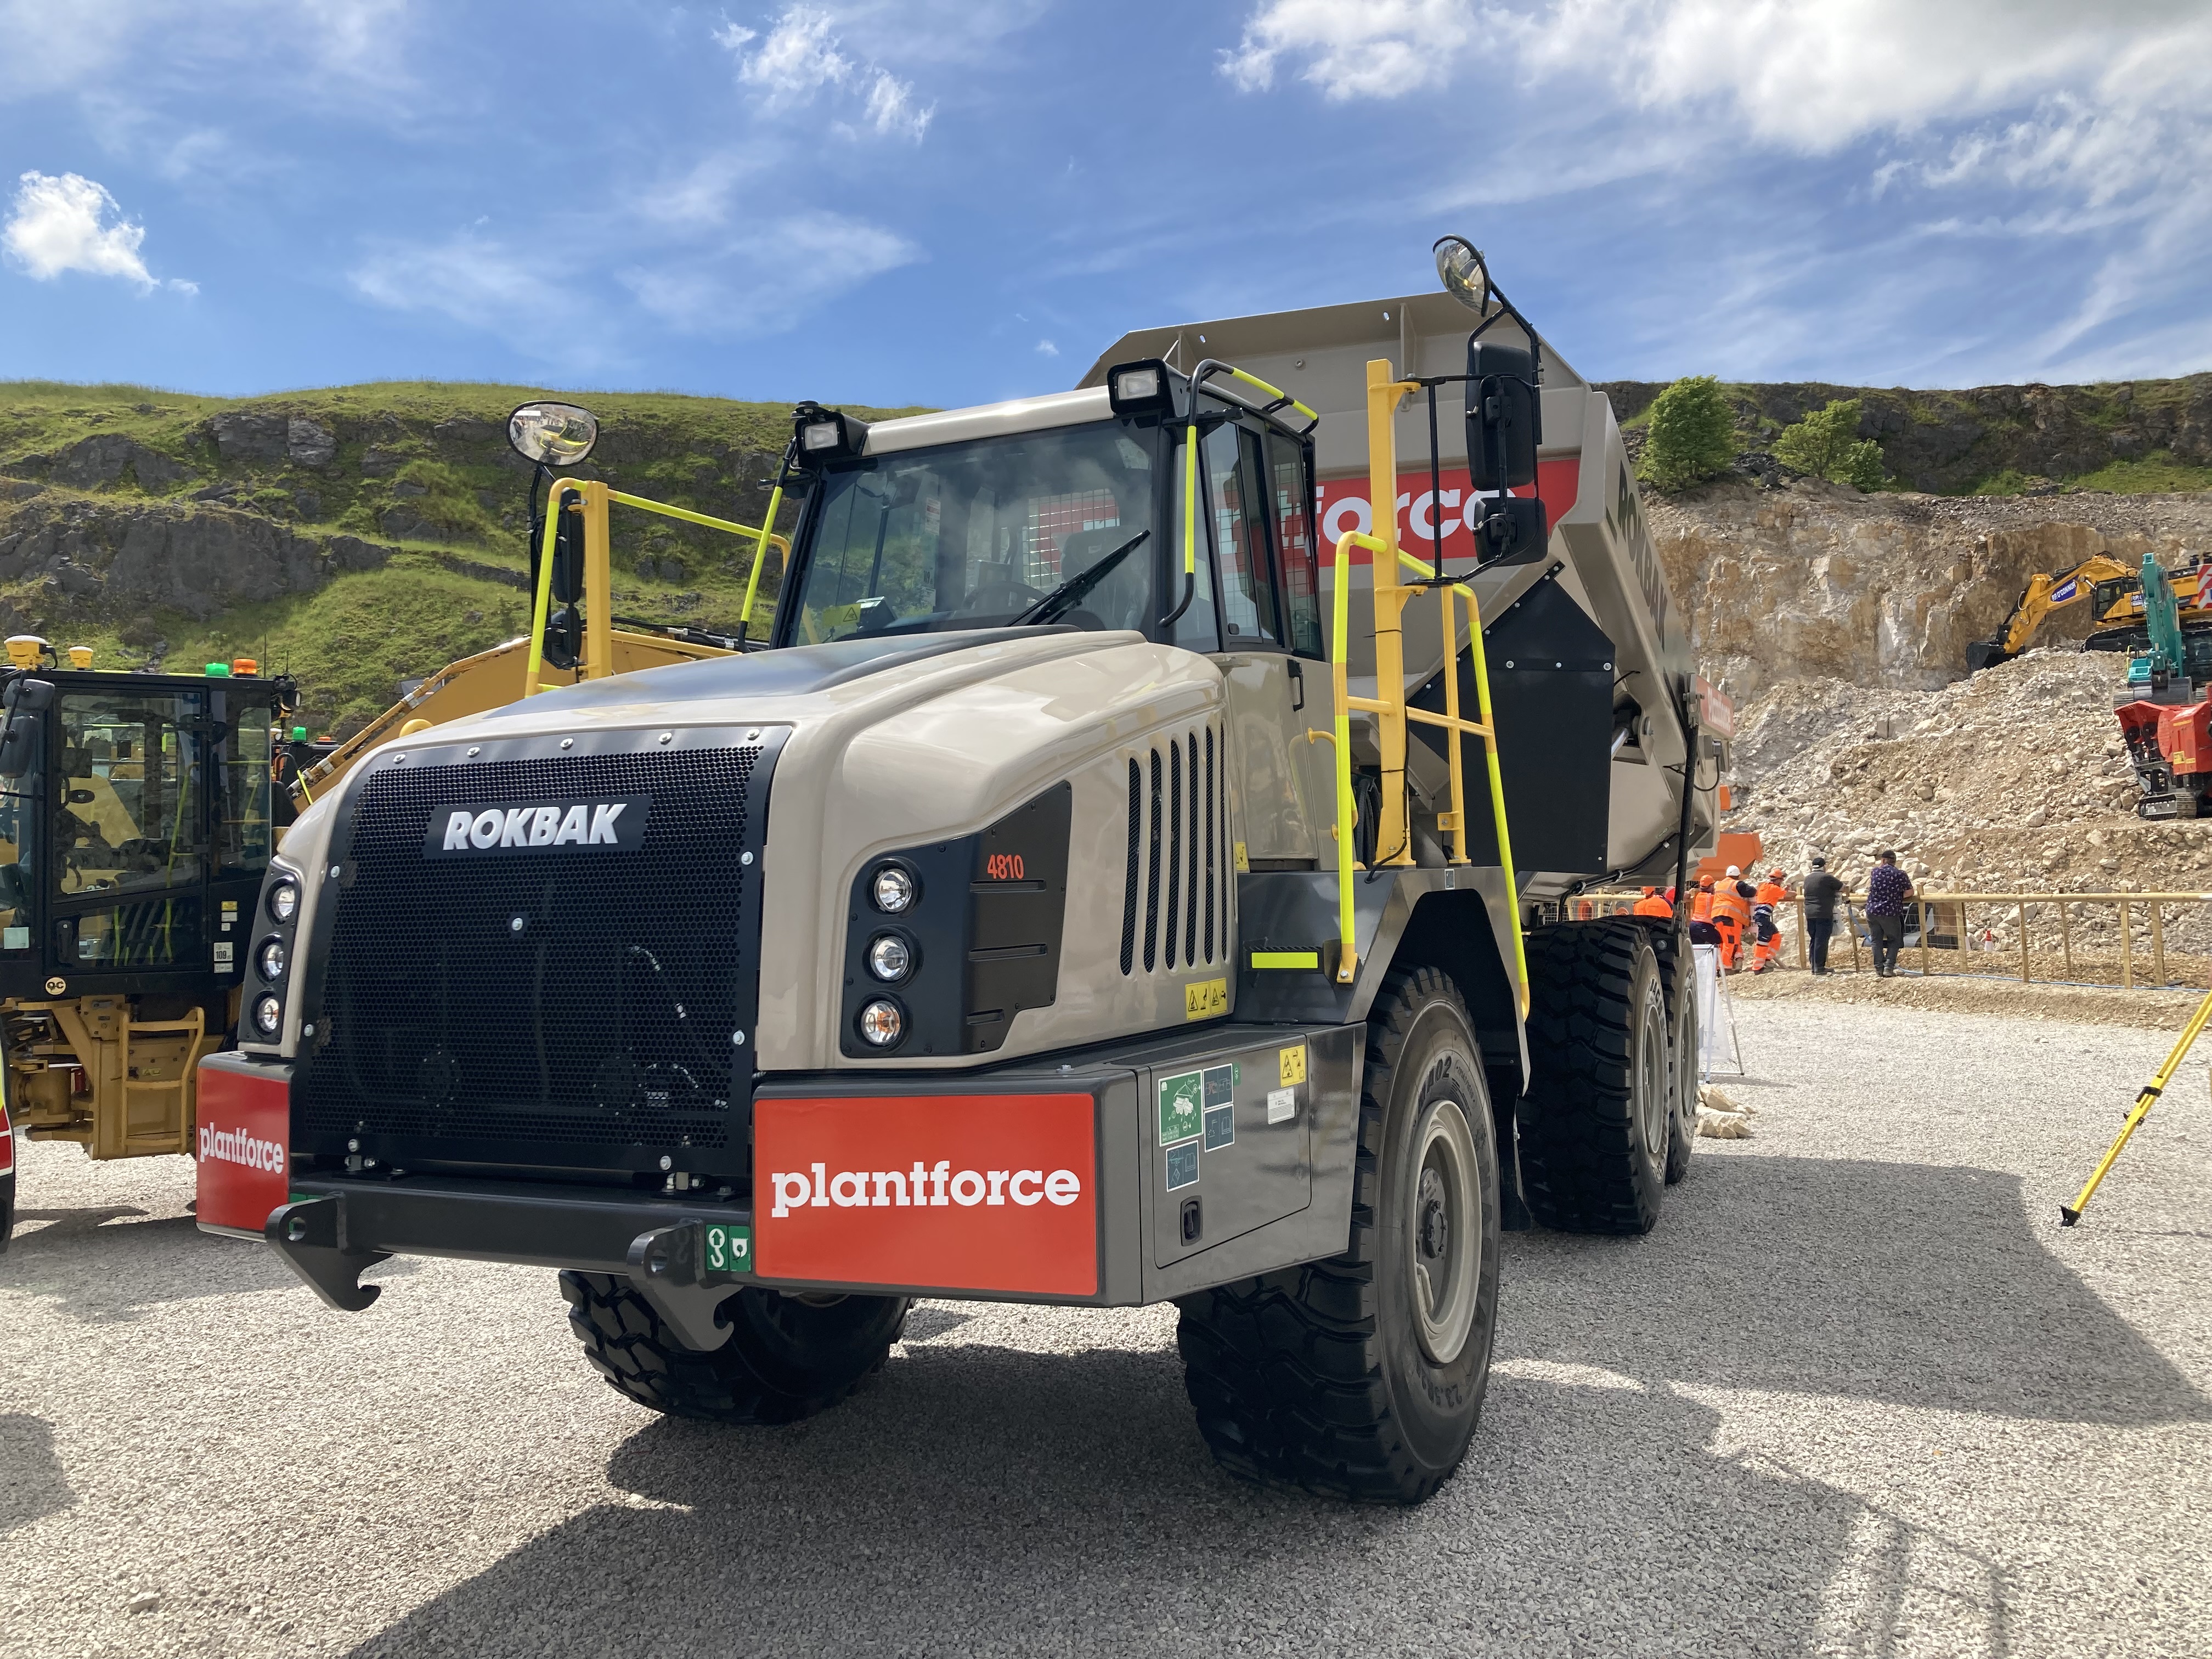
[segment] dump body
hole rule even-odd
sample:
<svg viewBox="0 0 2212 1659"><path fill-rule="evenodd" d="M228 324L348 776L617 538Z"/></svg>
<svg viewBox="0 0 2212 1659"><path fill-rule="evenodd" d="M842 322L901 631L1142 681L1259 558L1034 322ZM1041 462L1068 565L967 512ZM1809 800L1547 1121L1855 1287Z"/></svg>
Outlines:
<svg viewBox="0 0 2212 1659"><path fill-rule="evenodd" d="M1490 635L1489 663L1523 896L1542 901L1599 878L1665 880L1674 872L1684 753L1700 745L1685 732L1677 707L1686 700L1713 714L1705 720L1692 813L1691 859L1711 845L1726 713L1697 678L1685 618L1668 590L1609 402L1544 343L1537 492L1545 504L1550 556L1534 563L1477 569L1462 386L1436 388L1434 481L1428 398L1409 396L1395 418L1399 491L1393 507L1401 547L1426 562L1440 535L1445 570L1473 589ZM1443 295L1424 295L1134 331L1103 353L1082 383L1099 386L1113 365L1152 357L1186 371L1207 356L1232 362L1317 410L1316 517L1324 549L1346 531L1371 529L1364 401L1366 363L1382 357L1406 378L1463 374L1472 313ZM1445 656L1436 618L1425 608L1409 613L1403 646L1408 691L1435 681ZM1372 657L1355 648L1349 664L1357 690L1372 692ZM1528 337L1508 316L1483 337L1522 345ZM1355 586L1368 586L1367 555L1353 554Z"/></svg>

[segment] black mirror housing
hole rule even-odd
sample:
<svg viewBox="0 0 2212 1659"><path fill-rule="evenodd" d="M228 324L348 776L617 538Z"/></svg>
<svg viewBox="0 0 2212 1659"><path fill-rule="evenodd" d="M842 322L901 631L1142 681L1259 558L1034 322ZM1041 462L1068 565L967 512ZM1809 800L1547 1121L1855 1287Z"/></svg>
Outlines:
<svg viewBox="0 0 2212 1659"><path fill-rule="evenodd" d="M56 688L52 683L18 674L8 681L4 691L0 691L0 705L27 713L44 713L52 708L56 694Z"/></svg>
<svg viewBox="0 0 2212 1659"><path fill-rule="evenodd" d="M1467 436L1471 487L1478 492L1514 489L1534 483L1536 475L1536 452L1540 441L1540 403L1535 387L1533 353L1522 348L1477 339L1469 343L1468 365Z"/></svg>
<svg viewBox="0 0 2212 1659"><path fill-rule="evenodd" d="M0 738L0 778L12 781L21 778L33 769L44 746L44 715L19 709L11 714L6 725L4 738Z"/></svg>
<svg viewBox="0 0 2212 1659"><path fill-rule="evenodd" d="M1505 496L1490 500L1486 514L1478 522L1476 532L1477 557L1480 567L1533 563L1544 556L1548 547L1542 501L1532 497Z"/></svg>

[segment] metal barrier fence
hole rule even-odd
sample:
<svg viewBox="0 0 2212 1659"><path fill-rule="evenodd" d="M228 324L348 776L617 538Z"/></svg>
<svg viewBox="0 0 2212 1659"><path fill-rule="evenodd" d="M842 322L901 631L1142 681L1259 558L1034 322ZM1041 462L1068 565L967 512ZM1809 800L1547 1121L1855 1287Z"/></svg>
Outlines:
<svg viewBox="0 0 2212 1659"><path fill-rule="evenodd" d="M2167 949L2167 914L2173 907L2212 907L2212 892L1952 892L1922 893L1908 904L1900 969L1916 963L1922 975L1991 977L1996 965L1971 960L2002 955L2008 964L2001 976L2024 981L2113 986L2122 988L2212 988L2212 947ZM1830 972L1869 972L1872 936L1856 904L1846 900L1831 945ZM1629 915L1640 895L1602 890L1564 901L1561 912L1569 916ZM1777 911L1796 967L1809 966L1803 899L1793 894ZM2077 914L2090 908L2112 911L2118 937L2115 946L2103 944L2101 933L2083 916L2077 940ZM1987 906L1996 908L2017 937L2002 947L1976 941L1990 937ZM2148 947L2139 951L2134 937L2141 917ZM2056 911L2057 950L2050 949L2051 912ZM1976 908L1984 908L1981 933L1973 931ZM2044 925L2040 943L2031 933L2032 921ZM1848 945L1848 969L1838 954ZM1747 933L1743 950L1749 955L1751 935Z"/></svg>

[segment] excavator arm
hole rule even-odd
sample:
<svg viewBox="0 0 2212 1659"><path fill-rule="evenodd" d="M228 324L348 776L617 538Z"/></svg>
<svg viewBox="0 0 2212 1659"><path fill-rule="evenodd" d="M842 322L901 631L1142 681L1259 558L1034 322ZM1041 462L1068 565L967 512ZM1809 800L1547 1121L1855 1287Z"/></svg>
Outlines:
<svg viewBox="0 0 2212 1659"><path fill-rule="evenodd" d="M2088 599L2097 583L2132 579L2136 573L2127 565L2098 553L2060 575L2039 573L2032 578L2002 625L1989 639L1970 644L1967 655L1970 673L2014 659L2025 650L2042 622L2053 611Z"/></svg>

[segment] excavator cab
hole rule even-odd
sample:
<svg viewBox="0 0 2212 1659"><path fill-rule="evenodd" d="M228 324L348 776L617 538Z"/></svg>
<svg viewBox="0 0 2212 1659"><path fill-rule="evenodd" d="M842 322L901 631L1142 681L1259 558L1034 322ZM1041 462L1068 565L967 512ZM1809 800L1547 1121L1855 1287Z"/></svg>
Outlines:
<svg viewBox="0 0 2212 1659"><path fill-rule="evenodd" d="M255 944L255 905L278 834L292 819L289 797L276 786L282 734L298 696L289 680L261 678L244 659L191 677L18 666L0 694L0 1053L15 1127L30 1139L75 1139L100 1158L191 1150L190 1078L200 1054L228 1044Z"/></svg>

